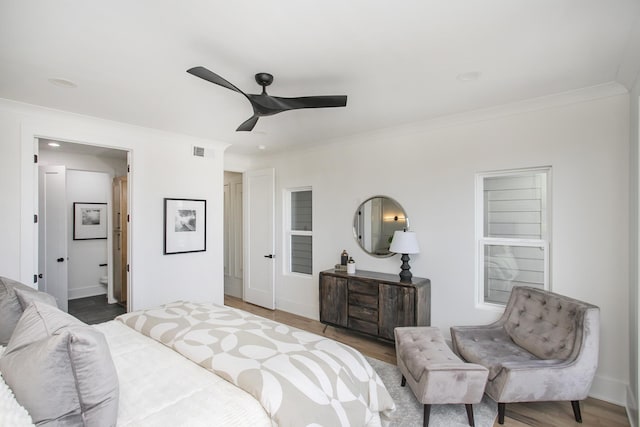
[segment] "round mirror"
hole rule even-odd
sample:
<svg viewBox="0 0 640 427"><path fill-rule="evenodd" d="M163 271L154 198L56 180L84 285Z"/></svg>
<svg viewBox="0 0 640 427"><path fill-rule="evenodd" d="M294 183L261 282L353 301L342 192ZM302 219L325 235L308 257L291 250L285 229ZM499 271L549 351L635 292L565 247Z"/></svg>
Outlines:
<svg viewBox="0 0 640 427"><path fill-rule="evenodd" d="M390 245L394 232L408 227L406 213L400 204L391 198L384 196L374 196L363 202L358 208L354 216L353 225L354 237L364 251L374 256L381 257L388 257L394 255L389 250Z"/></svg>

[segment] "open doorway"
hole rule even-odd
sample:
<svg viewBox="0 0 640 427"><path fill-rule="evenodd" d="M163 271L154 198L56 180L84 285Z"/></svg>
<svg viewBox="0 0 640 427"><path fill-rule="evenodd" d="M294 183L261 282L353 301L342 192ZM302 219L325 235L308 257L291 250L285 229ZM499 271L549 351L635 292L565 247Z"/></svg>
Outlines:
<svg viewBox="0 0 640 427"><path fill-rule="evenodd" d="M127 297L127 275L125 270L127 263L127 193L128 151L46 139L38 139L38 204L39 208L38 251L39 289L54 295L60 308L66 310L88 323L97 323L111 319L116 315L126 311Z"/></svg>
<svg viewBox="0 0 640 427"><path fill-rule="evenodd" d="M231 296L242 299L243 295L243 232L242 177L242 173L224 171L224 289L225 295Z"/></svg>

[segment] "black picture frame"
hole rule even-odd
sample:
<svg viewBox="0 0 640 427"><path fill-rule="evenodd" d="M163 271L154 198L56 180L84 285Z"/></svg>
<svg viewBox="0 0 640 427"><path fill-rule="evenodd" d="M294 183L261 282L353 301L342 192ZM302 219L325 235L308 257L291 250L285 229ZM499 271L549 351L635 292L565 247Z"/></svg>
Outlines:
<svg viewBox="0 0 640 427"><path fill-rule="evenodd" d="M206 251L206 200L200 199L170 198L164 198L164 255L200 252Z"/></svg>
<svg viewBox="0 0 640 427"><path fill-rule="evenodd" d="M107 239L107 203L77 202L73 202L73 240L88 240Z"/></svg>

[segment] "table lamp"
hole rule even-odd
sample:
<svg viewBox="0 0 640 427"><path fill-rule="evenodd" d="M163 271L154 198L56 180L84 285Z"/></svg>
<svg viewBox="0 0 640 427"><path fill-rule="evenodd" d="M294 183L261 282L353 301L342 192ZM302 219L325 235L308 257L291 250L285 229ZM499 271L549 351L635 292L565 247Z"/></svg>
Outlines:
<svg viewBox="0 0 640 427"><path fill-rule="evenodd" d="M416 233L404 230L396 230L394 233L390 247L391 252L403 254L401 258L402 262L400 276L400 282L411 282L412 274L410 271L409 259L409 254L418 254L420 251L418 244Z"/></svg>

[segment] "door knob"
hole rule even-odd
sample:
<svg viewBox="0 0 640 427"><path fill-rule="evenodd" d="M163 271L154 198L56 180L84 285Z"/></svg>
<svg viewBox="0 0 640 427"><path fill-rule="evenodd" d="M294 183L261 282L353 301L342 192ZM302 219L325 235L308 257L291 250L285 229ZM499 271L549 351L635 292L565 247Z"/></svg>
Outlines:
<svg viewBox="0 0 640 427"><path fill-rule="evenodd" d="M272 254L268 254L270 255L264 255L265 258L273 258L276 256Z"/></svg>
<svg viewBox="0 0 640 427"><path fill-rule="evenodd" d="M64 258L62 257L61 257L57 259L57 262L61 263L59 262L64 262Z"/></svg>

